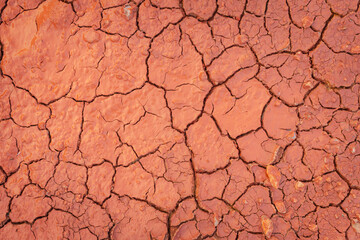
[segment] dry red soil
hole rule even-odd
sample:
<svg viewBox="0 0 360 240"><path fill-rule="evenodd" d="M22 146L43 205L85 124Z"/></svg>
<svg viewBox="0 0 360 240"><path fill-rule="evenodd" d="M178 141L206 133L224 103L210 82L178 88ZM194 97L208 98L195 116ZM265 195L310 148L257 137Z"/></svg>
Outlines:
<svg viewBox="0 0 360 240"><path fill-rule="evenodd" d="M154 239L255 239L282 240L303 239L360 240L360 113L359 109L360 65L360 1L344 0L128 0L0 0L1 19L0 24L0 239L12 240L95 239L127 239L131 240Z"/></svg>

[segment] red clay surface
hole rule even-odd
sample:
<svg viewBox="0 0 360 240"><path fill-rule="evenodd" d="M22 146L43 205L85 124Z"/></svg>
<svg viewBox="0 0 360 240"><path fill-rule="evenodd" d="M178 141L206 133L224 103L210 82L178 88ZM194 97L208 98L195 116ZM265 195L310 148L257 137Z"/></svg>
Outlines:
<svg viewBox="0 0 360 240"><path fill-rule="evenodd" d="M1 18L0 31L1 53L0 102L0 239L132 239L256 239L329 239L360 239L360 119L359 102L360 74L360 1L342 0L132 0L31 0L0 0Z"/></svg>

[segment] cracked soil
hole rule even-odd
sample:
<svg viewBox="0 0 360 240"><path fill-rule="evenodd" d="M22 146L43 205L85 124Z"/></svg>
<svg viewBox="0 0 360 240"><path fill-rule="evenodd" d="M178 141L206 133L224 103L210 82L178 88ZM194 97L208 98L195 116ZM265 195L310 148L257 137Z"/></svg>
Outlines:
<svg viewBox="0 0 360 240"><path fill-rule="evenodd" d="M0 0L0 239L41 239L127 239L132 240L153 239L166 240L215 239L286 240L299 239L360 240L360 0L55 0Z"/></svg>

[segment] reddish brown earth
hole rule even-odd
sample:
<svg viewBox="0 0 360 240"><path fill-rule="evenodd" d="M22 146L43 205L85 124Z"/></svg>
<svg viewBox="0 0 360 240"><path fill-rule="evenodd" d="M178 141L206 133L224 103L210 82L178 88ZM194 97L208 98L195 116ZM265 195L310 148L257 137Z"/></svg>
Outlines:
<svg viewBox="0 0 360 240"><path fill-rule="evenodd" d="M0 26L1 59L0 92L0 239L161 239L263 239L280 240L304 239L353 240L360 239L360 15L360 1L350 0L118 0L0 0L1 19Z"/></svg>

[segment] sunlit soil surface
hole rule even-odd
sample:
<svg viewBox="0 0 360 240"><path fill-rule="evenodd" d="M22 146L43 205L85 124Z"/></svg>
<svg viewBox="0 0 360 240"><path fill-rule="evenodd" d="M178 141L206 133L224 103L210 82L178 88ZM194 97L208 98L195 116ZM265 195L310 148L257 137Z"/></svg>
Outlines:
<svg viewBox="0 0 360 240"><path fill-rule="evenodd" d="M252 239L290 240L295 239L360 239L360 128L359 95L360 73L360 2L348 0L179 0L62 0L0 0L1 17L0 26L1 59L0 90L0 239L10 240L97 239L141 240L146 239Z"/></svg>

